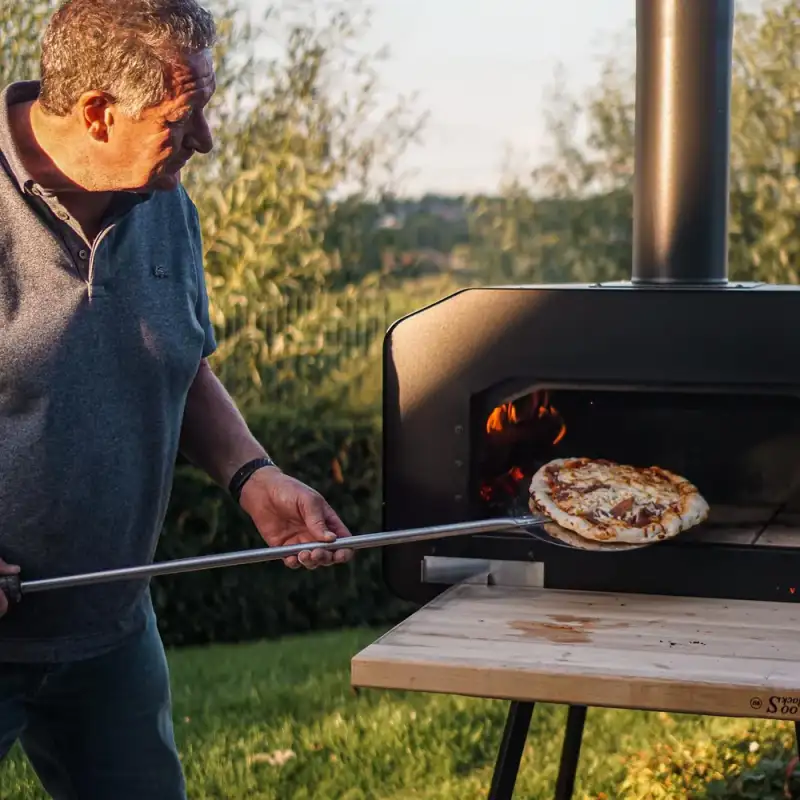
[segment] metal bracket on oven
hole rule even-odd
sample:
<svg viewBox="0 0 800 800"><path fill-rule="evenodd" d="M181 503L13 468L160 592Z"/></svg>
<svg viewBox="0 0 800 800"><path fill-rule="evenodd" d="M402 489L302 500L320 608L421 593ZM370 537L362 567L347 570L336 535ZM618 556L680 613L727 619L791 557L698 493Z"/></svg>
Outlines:
<svg viewBox="0 0 800 800"><path fill-rule="evenodd" d="M464 582L507 587L540 588L544 586L544 562L493 560L431 556L424 556L421 566L423 583L451 585Z"/></svg>

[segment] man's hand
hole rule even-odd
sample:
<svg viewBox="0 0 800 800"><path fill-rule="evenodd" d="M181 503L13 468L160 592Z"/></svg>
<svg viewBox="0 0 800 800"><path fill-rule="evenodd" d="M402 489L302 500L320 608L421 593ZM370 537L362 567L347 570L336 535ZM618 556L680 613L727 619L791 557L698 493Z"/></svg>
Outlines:
<svg viewBox="0 0 800 800"><path fill-rule="evenodd" d="M339 538L350 537L351 533L320 494L304 484L273 467L266 467L255 471L241 490L240 505L250 516L265 542L271 547L316 542L330 542ZM312 548L296 557L284 559L285 565L293 569L303 566L309 569L343 563L351 559L353 550L340 549L334 552Z"/></svg>
<svg viewBox="0 0 800 800"><path fill-rule="evenodd" d="M193 464L208 473L220 487L227 487L237 468L252 459L266 456L265 450L252 434L232 399L207 362L203 360L188 395L181 435L181 451ZM254 472L244 485L240 497L240 505L250 516L266 543L272 547L319 542L328 542L352 535L319 493L274 467L265 467ZM310 569L323 565L344 563L352 558L352 550L338 550L334 553L310 547L300 558L292 557L284 560L285 565L295 569L302 565Z"/></svg>
<svg viewBox="0 0 800 800"><path fill-rule="evenodd" d="M18 574L20 570L19 566L6 564L1 558L0 560L0 575L11 575ZM7 612L9 607L9 602L4 592L0 591L0 618L4 616Z"/></svg>

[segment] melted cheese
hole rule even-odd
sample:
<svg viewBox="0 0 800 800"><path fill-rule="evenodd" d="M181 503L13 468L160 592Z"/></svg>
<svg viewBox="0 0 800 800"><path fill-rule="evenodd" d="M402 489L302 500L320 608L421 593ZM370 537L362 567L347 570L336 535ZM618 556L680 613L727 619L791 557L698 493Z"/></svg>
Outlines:
<svg viewBox="0 0 800 800"><path fill-rule="evenodd" d="M554 502L568 513L589 517L598 522L602 520L620 520L634 524L644 516L657 518L670 506L674 506L680 502L682 494L678 485L661 475L637 470L625 466L590 462L574 465L567 463L557 471L553 495Z"/></svg>

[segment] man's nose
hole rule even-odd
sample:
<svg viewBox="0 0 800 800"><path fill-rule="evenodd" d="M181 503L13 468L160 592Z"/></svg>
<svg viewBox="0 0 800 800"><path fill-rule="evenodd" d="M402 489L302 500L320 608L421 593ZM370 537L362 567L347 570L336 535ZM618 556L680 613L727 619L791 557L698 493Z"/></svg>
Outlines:
<svg viewBox="0 0 800 800"><path fill-rule="evenodd" d="M197 122L193 128L187 135L186 149L193 150L202 154L207 154L212 151L214 143L211 131L207 121L203 116Z"/></svg>

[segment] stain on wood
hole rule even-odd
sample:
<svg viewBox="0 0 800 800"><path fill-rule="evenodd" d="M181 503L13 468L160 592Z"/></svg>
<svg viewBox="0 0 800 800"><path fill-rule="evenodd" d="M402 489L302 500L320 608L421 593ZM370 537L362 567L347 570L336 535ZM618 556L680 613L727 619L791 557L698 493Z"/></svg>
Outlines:
<svg viewBox="0 0 800 800"><path fill-rule="evenodd" d="M555 643L578 643L590 641L588 631L580 627L553 623L530 621L513 621L508 624L513 629L527 635L542 638Z"/></svg>
<svg viewBox="0 0 800 800"><path fill-rule="evenodd" d="M517 620L509 622L509 627L526 635L545 639L555 643L584 643L590 641L590 633L598 629L626 628L630 624L626 622L609 622L593 617L584 617L562 614L547 615L553 622L529 620Z"/></svg>

